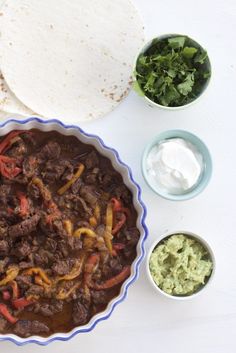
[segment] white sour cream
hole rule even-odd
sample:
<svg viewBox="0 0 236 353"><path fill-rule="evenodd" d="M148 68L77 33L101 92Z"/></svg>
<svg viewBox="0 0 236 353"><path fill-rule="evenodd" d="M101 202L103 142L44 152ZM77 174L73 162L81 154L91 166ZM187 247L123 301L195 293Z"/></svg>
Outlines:
<svg viewBox="0 0 236 353"><path fill-rule="evenodd" d="M147 158L147 172L153 184L163 188L169 193L174 194L181 194L187 191L197 184L202 172L203 166L203 158L201 154L193 144L181 138L170 138L154 146L150 151Z"/></svg>

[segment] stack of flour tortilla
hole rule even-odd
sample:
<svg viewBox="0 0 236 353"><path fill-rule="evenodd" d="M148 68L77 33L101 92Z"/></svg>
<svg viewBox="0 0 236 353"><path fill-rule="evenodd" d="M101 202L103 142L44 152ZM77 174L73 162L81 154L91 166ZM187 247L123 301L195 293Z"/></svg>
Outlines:
<svg viewBox="0 0 236 353"><path fill-rule="evenodd" d="M143 45L144 31L142 22L133 4L127 0L28 0L0 0L0 102L0 118L17 114L25 116L37 115L47 118L57 118L70 122L88 121L103 116L115 108L128 93L131 85L133 64L136 56Z"/></svg>

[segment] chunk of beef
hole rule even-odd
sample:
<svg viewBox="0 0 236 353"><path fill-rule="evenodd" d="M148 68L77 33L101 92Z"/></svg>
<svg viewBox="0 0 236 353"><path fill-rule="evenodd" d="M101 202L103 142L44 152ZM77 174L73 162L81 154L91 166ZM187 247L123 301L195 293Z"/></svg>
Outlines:
<svg viewBox="0 0 236 353"><path fill-rule="evenodd" d="M90 206L95 207L96 204L100 196L96 190L95 192L95 188L91 185L82 185L80 189L80 195Z"/></svg>
<svg viewBox="0 0 236 353"><path fill-rule="evenodd" d="M40 246L44 246L44 244L47 238L46 235L41 233L42 232L37 232L37 234L32 236L31 240L32 244L32 252L35 251L37 251ZM26 239L30 240L30 236Z"/></svg>
<svg viewBox="0 0 236 353"><path fill-rule="evenodd" d="M27 191L29 196L35 200L38 200L41 196L39 188L34 184L33 183L29 183L27 186Z"/></svg>
<svg viewBox="0 0 236 353"><path fill-rule="evenodd" d="M52 271L57 275L63 275L68 274L71 270L73 266L74 262L74 260L72 259L67 259L65 260L61 260L54 263L52 267Z"/></svg>
<svg viewBox="0 0 236 353"><path fill-rule="evenodd" d="M88 320L88 311L86 307L78 300L74 302L72 312L72 318L74 325L81 325L85 324Z"/></svg>
<svg viewBox="0 0 236 353"><path fill-rule="evenodd" d="M19 262L19 268L23 270L23 269L27 269L33 267L34 267L34 262L31 260L27 261L23 261Z"/></svg>
<svg viewBox="0 0 236 353"><path fill-rule="evenodd" d="M99 159L97 153L94 151L91 152L87 155L84 164L85 162L85 166L87 169L91 169L98 166L99 162Z"/></svg>
<svg viewBox="0 0 236 353"><path fill-rule="evenodd" d="M13 330L15 334L21 337L28 337L32 335L39 334L47 333L49 332L49 328L43 323L36 320L31 321L29 320L19 320L15 325Z"/></svg>
<svg viewBox="0 0 236 353"><path fill-rule="evenodd" d="M16 238L17 237L21 237L29 234L33 231L36 230L37 225L40 219L40 214L38 213L31 217L15 225L9 227L8 233L10 237Z"/></svg>
<svg viewBox="0 0 236 353"><path fill-rule="evenodd" d="M1 333L5 333L5 330L8 324L6 320L2 317L0 317L0 331Z"/></svg>
<svg viewBox="0 0 236 353"><path fill-rule="evenodd" d="M62 238L66 237L67 235L67 233L63 225L62 219L56 218L51 222L48 222L47 218L48 216L49 215L45 214L41 217L40 225L39 223L41 229L43 233L48 235L49 236L54 237L58 236Z"/></svg>
<svg viewBox="0 0 236 353"><path fill-rule="evenodd" d="M0 240L0 256L5 256L9 254L9 245L7 241L5 240Z"/></svg>
<svg viewBox="0 0 236 353"><path fill-rule="evenodd" d="M6 272L6 268L8 264L10 259L8 258L10 257L6 257L2 260L0 260L0 274L1 274Z"/></svg>
<svg viewBox="0 0 236 353"><path fill-rule="evenodd" d="M67 244L69 252L74 251L78 251L82 249L82 241L77 237L73 237L69 236L65 241Z"/></svg>
<svg viewBox="0 0 236 353"><path fill-rule="evenodd" d="M24 158L22 165L23 165L23 175L24 175L28 178L32 178L36 173L38 165L38 161L36 157L31 155Z"/></svg>
<svg viewBox="0 0 236 353"><path fill-rule="evenodd" d="M6 205L8 201L9 195L11 195L11 185L6 185L4 184L0 186L0 201L1 205Z"/></svg>
<svg viewBox="0 0 236 353"><path fill-rule="evenodd" d="M39 251L33 254L34 261L37 266L43 267L47 266L54 260L55 254L50 252L50 251L45 250L42 248L40 248Z"/></svg>
<svg viewBox="0 0 236 353"><path fill-rule="evenodd" d="M17 136L16 139L16 141L11 148L7 151L7 155L11 157L13 157L19 160L21 158L27 153L27 147L25 143L21 137L19 136Z"/></svg>
<svg viewBox="0 0 236 353"><path fill-rule="evenodd" d="M100 290L101 291L92 290L91 292L91 296L92 300L95 305L102 305L107 304L108 300L108 295L106 291Z"/></svg>
<svg viewBox="0 0 236 353"><path fill-rule="evenodd" d="M25 290L29 288L32 284L32 278L30 276L24 275L18 275L16 279L17 282L19 286L22 290Z"/></svg>
<svg viewBox="0 0 236 353"><path fill-rule="evenodd" d="M116 189L118 181L118 177L116 172L111 170L109 170L104 172L100 171L98 178L100 185L103 190L112 189L110 190Z"/></svg>
<svg viewBox="0 0 236 353"><path fill-rule="evenodd" d="M127 188L125 185L120 185L116 187L114 191L115 192L115 196L119 199L120 199L126 204L130 204L132 201L132 197L131 193Z"/></svg>
<svg viewBox="0 0 236 353"><path fill-rule="evenodd" d="M44 292L44 288L38 285L32 284L34 285L31 285L27 291L25 293L26 297L30 295L41 296Z"/></svg>
<svg viewBox="0 0 236 353"><path fill-rule="evenodd" d="M73 164L69 162L65 171L61 177L61 180L66 181L64 182L71 180L72 176L73 178L74 172L74 168Z"/></svg>
<svg viewBox="0 0 236 353"><path fill-rule="evenodd" d="M41 314L42 315L48 317L55 315L57 313L61 312L63 309L63 301L57 300L52 300L51 303L36 303L36 304L33 308L32 306L32 311L37 314Z"/></svg>
<svg viewBox="0 0 236 353"><path fill-rule="evenodd" d="M84 227L87 228L91 228L91 227L88 221L82 220L78 221L76 224L76 228Z"/></svg>
<svg viewBox="0 0 236 353"><path fill-rule="evenodd" d="M105 229L105 225L104 224L100 224L96 229L96 233L99 237L103 237L104 235Z"/></svg>
<svg viewBox="0 0 236 353"><path fill-rule="evenodd" d="M17 175L14 179L8 180L13 184L17 183L18 184L25 185L25 186L27 185L29 181L28 177L24 176L26 175L21 174Z"/></svg>
<svg viewBox="0 0 236 353"><path fill-rule="evenodd" d="M3 237L7 236L8 233L8 229L9 227L7 223L6 219L2 219L1 221L0 219L0 238L5 238Z"/></svg>
<svg viewBox="0 0 236 353"><path fill-rule="evenodd" d="M87 308L87 312L89 312L89 310L91 303L91 296L90 291L86 290L86 288L81 287L76 292L75 291L73 296L74 300L73 303L78 302L83 305L86 310Z"/></svg>
<svg viewBox="0 0 236 353"><path fill-rule="evenodd" d="M5 220L6 224L15 223L18 219L15 213L14 212L10 212L5 209L0 209L0 219Z"/></svg>
<svg viewBox="0 0 236 353"><path fill-rule="evenodd" d="M59 258L65 258L69 256L70 250L66 239L64 240L60 240L58 243L57 249L57 253L59 256Z"/></svg>
<svg viewBox="0 0 236 353"><path fill-rule="evenodd" d="M100 168L93 168L93 170L89 172L84 176L84 180L86 184L96 184L98 179L99 169Z"/></svg>
<svg viewBox="0 0 236 353"><path fill-rule="evenodd" d="M57 248L57 241L55 241L55 240L51 238L47 238L45 244L45 249L53 253L55 253L55 252Z"/></svg>
<svg viewBox="0 0 236 353"><path fill-rule="evenodd" d="M63 223L61 219L56 219L53 223L53 231L62 238L67 237L67 233L64 227Z"/></svg>
<svg viewBox="0 0 236 353"><path fill-rule="evenodd" d="M79 179L78 179L72 184L71 189L72 193L74 194L78 194L80 188L82 184L82 181L80 177Z"/></svg>
<svg viewBox="0 0 236 353"><path fill-rule="evenodd" d="M60 146L57 142L51 141L50 141L45 145L44 145L40 151L37 155L37 157L40 159L38 160L48 161L46 160L58 159L60 155L61 151L61 147Z"/></svg>
<svg viewBox="0 0 236 353"><path fill-rule="evenodd" d="M81 217L88 217L92 216L92 212L91 208L87 205L83 198L78 195L76 195L71 193L64 196L64 203L65 207L66 205L80 213Z"/></svg>
<svg viewBox="0 0 236 353"><path fill-rule="evenodd" d="M120 262L119 258L109 258L107 262L105 263L104 264L102 268L102 273L104 277L109 278L121 272L122 270L122 266Z"/></svg>
<svg viewBox="0 0 236 353"><path fill-rule="evenodd" d="M65 172L65 171L68 167L69 171L71 168L71 163L68 161L58 159L60 160L51 160L47 161L42 173L41 173L45 182L49 184L51 184L60 179Z"/></svg>
<svg viewBox="0 0 236 353"><path fill-rule="evenodd" d="M31 247L29 243L25 241L22 241L15 247L14 248L10 253L21 259L26 257L32 252Z"/></svg>
<svg viewBox="0 0 236 353"><path fill-rule="evenodd" d="M138 242L139 238L140 235L139 232L137 228L131 227L133 228L126 229L124 232L124 233L126 237L127 241L131 241L135 246Z"/></svg>

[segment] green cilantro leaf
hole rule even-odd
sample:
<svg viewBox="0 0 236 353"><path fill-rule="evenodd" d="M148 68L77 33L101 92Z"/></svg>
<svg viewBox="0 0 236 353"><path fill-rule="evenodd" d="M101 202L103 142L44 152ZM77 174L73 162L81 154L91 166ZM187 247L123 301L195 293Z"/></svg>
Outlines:
<svg viewBox="0 0 236 353"><path fill-rule="evenodd" d="M196 63L198 63L203 64L207 58L208 56L206 51L204 50L200 52L195 56L194 61Z"/></svg>
<svg viewBox="0 0 236 353"><path fill-rule="evenodd" d="M186 58L190 59L197 53L198 49L193 47L185 47L182 52L182 55Z"/></svg>
<svg viewBox="0 0 236 353"><path fill-rule="evenodd" d="M178 90L182 95L187 96L192 90L192 88L194 84L194 79L193 74L188 74L184 82L181 83L177 85Z"/></svg>
<svg viewBox="0 0 236 353"><path fill-rule="evenodd" d="M184 36L180 36L180 37L169 38L168 41L169 44L171 48L175 49L180 48L182 48L183 47L185 42L185 38Z"/></svg>

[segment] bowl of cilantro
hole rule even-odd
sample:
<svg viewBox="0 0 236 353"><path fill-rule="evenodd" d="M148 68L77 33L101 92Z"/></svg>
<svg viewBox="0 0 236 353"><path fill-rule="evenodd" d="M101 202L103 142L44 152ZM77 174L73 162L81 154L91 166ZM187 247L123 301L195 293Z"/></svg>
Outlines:
<svg viewBox="0 0 236 353"><path fill-rule="evenodd" d="M133 88L137 93L143 97L152 105L171 110L185 108L198 100L206 90L209 84L211 76L211 64L206 50L197 42L188 36L179 34L166 34L153 39L146 44L135 61Z"/></svg>

